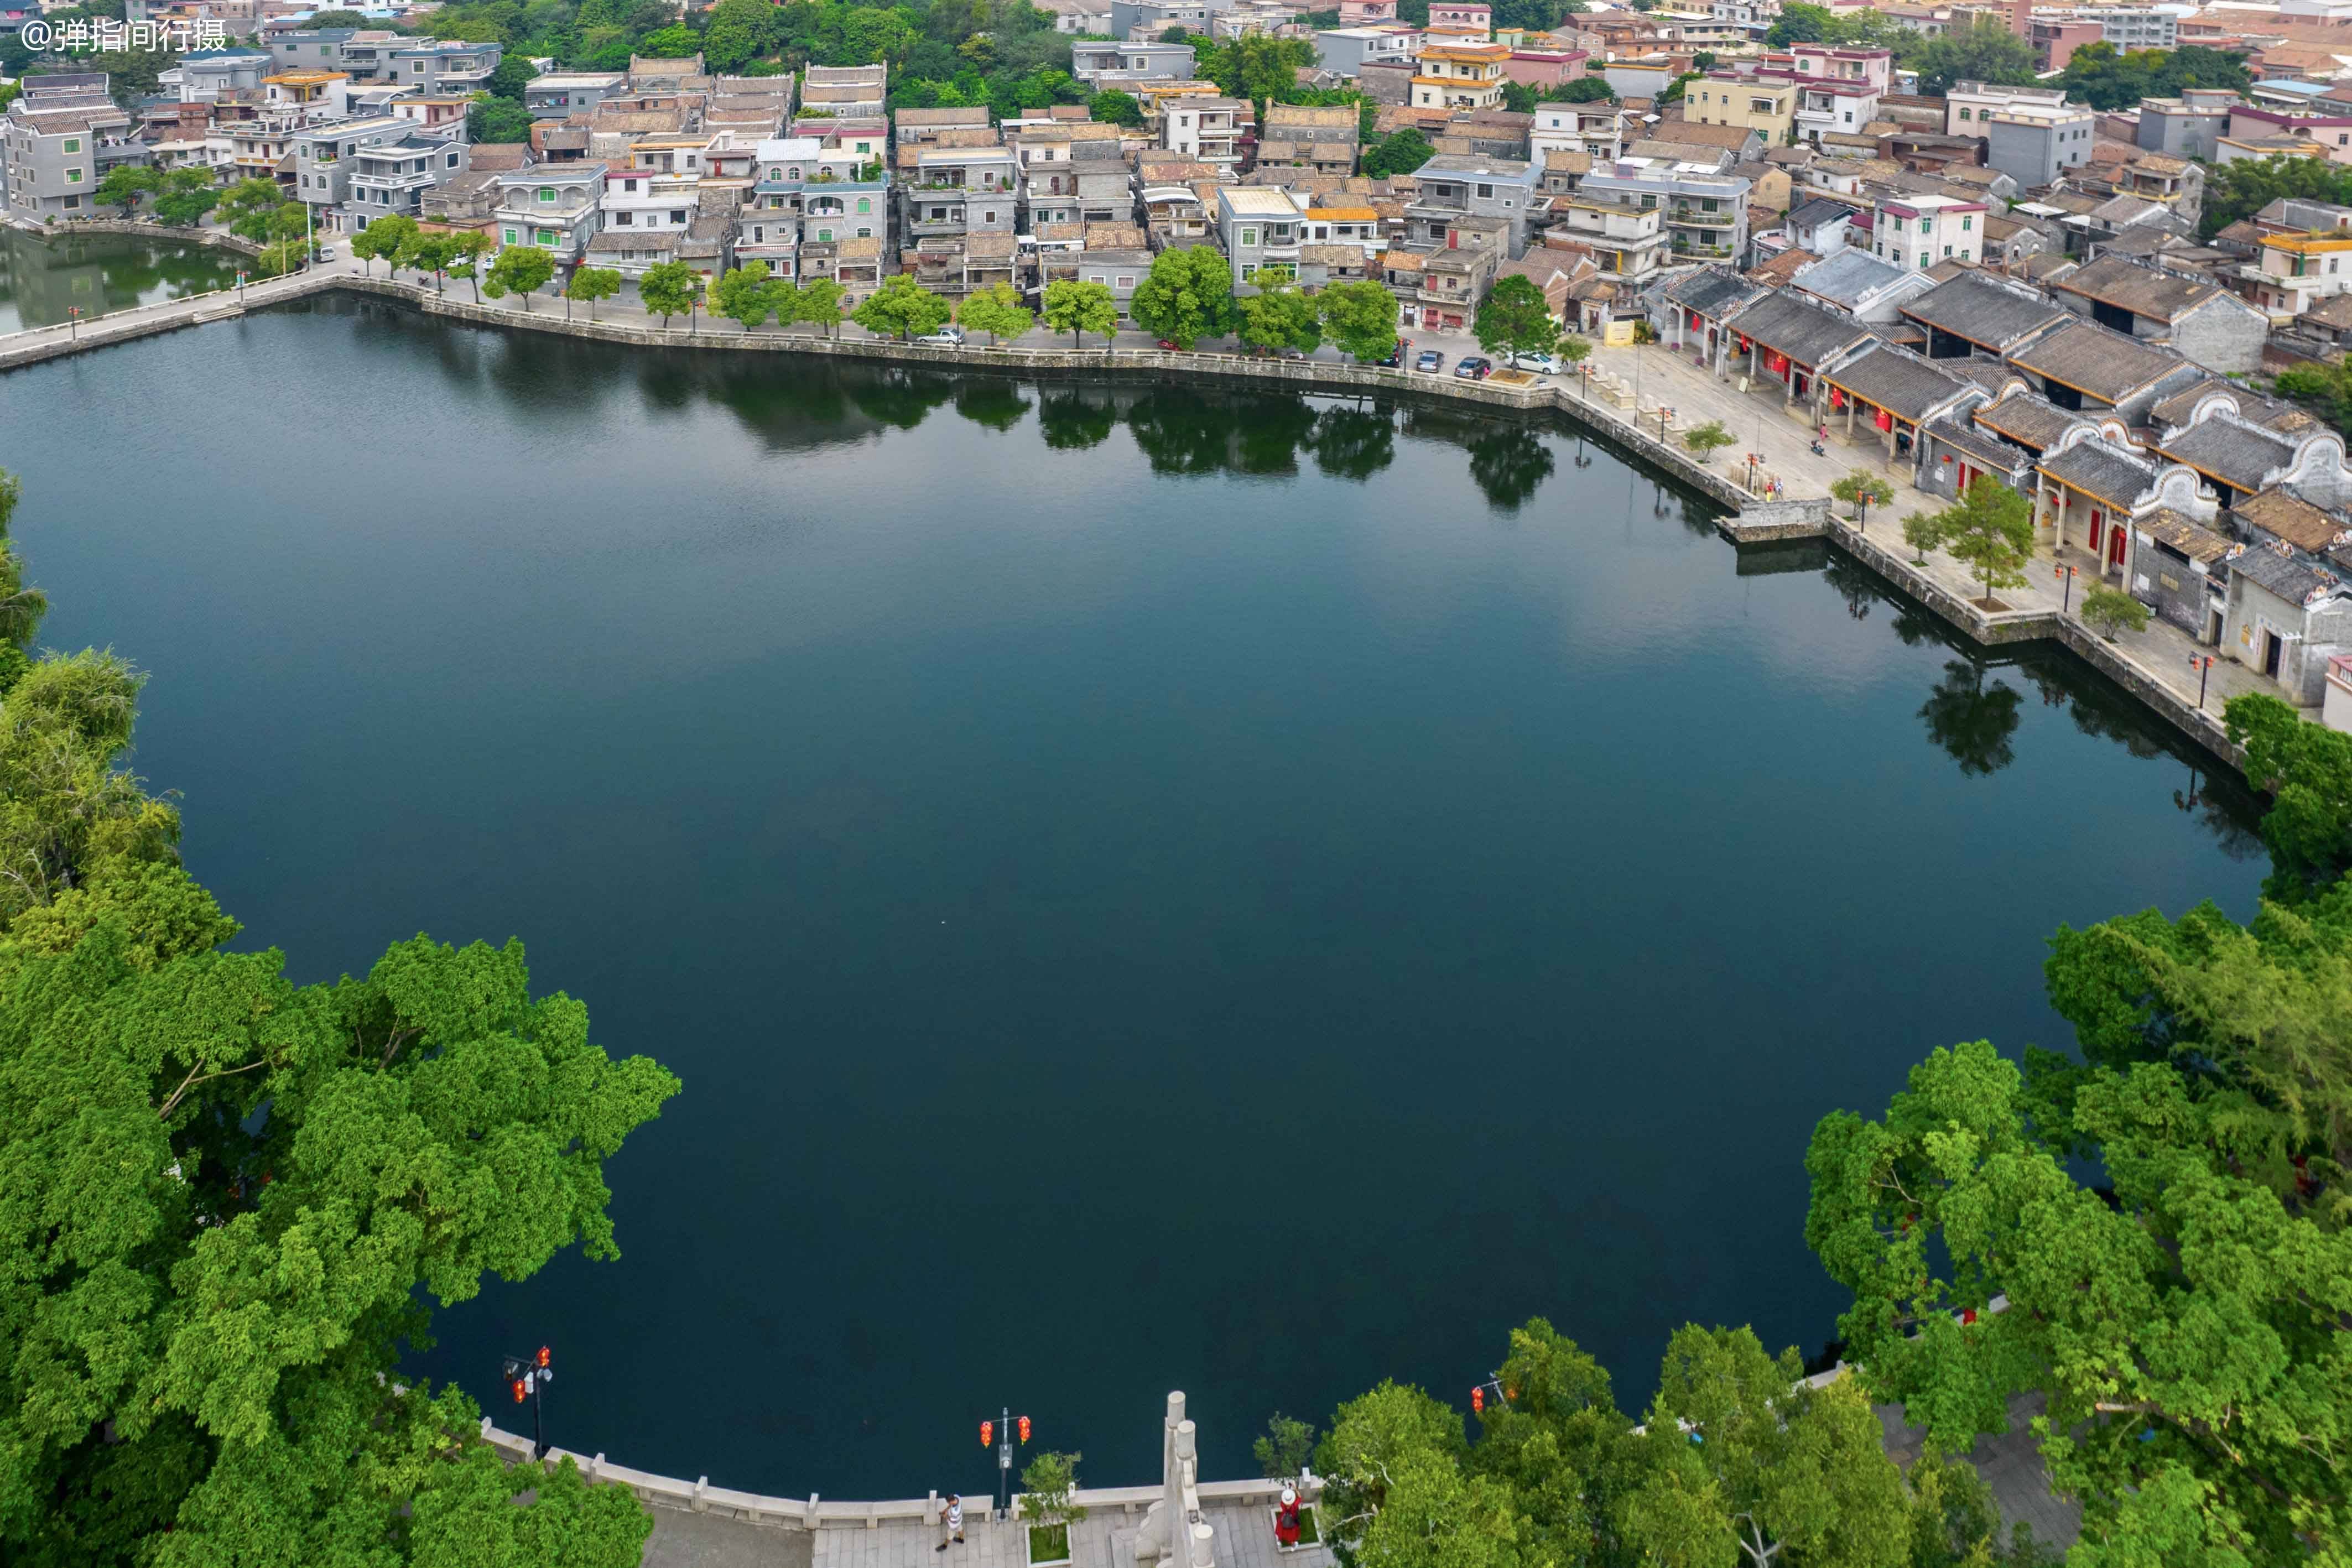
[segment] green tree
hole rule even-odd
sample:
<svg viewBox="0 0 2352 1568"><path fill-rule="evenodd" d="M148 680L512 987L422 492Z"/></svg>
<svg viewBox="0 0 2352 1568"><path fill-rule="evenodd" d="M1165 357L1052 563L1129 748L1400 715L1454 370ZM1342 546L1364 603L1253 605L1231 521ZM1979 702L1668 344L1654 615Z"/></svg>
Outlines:
<svg viewBox="0 0 2352 1568"><path fill-rule="evenodd" d="M1434 149L1418 129L1405 127L1393 131L1365 151L1361 159L1362 171L1368 177L1380 178L1414 172L1434 155Z"/></svg>
<svg viewBox="0 0 2352 1568"><path fill-rule="evenodd" d="M768 319L775 311L776 302L768 263L757 260L724 272L712 289L710 307L714 315L737 320L746 332Z"/></svg>
<svg viewBox="0 0 2352 1568"><path fill-rule="evenodd" d="M457 254L458 244L457 235L446 231L416 233L408 239L391 260L394 267L407 267L434 277L437 293L442 290L448 267Z"/></svg>
<svg viewBox="0 0 2352 1568"><path fill-rule="evenodd" d="M635 52L649 57L685 58L701 51L702 37L682 24L665 27L646 35L639 40Z"/></svg>
<svg viewBox="0 0 2352 1568"><path fill-rule="evenodd" d="M617 1568L638 1562L652 1521L624 1487L589 1487L573 1469L511 1469L479 1438L479 1409L463 1395L400 1377L401 1344L427 1343L432 1311L472 1299L490 1271L520 1281L566 1248L616 1257L603 1166L678 1086L647 1058L614 1061L590 1040L586 1009L562 994L533 998L521 948L398 942L361 978L296 987L277 951L227 952L239 926L178 863L179 815L122 769L142 678L110 654L87 652L32 664L0 704L0 1191L16 1222L1 1232L0 1552L11 1563L204 1568L236 1563L362 1563L425 1568L498 1561Z"/></svg>
<svg viewBox="0 0 2352 1568"><path fill-rule="evenodd" d="M959 322L966 330L988 332L992 345L1004 340L1015 340L1032 329L1035 322L1034 313L1021 304L1021 297L1010 283L999 283L971 293L963 302L959 314Z"/></svg>
<svg viewBox="0 0 2352 1568"><path fill-rule="evenodd" d="M1072 1500L1077 1486L1076 1466L1083 1459L1083 1454L1047 1451L1032 1458L1023 1471L1023 1492L1019 1500L1019 1515L1036 1532L1066 1531L1069 1525L1085 1519L1087 1510ZM1066 1532L1062 1539L1062 1555L1069 1555Z"/></svg>
<svg viewBox="0 0 2352 1568"><path fill-rule="evenodd" d="M1310 353L1320 345L1322 334L1320 314L1317 302L1294 286L1283 284L1263 286L1257 295L1239 301L1239 339L1244 345L1270 352L1288 349Z"/></svg>
<svg viewBox="0 0 2352 1568"><path fill-rule="evenodd" d="M1296 1478L1310 1464L1318 1435L1312 1423L1293 1419L1276 1412L1269 1420L1267 1432L1253 1441L1253 1456L1265 1479Z"/></svg>
<svg viewBox="0 0 2352 1568"><path fill-rule="evenodd" d="M1988 477L1974 479L1959 500L1937 517L1937 541L1949 555L1974 570L1984 591L1979 605L1990 610L1995 589L2022 585L2026 580L2023 569L2033 549L2032 504L2023 495Z"/></svg>
<svg viewBox="0 0 2352 1568"><path fill-rule="evenodd" d="M373 258L386 259L389 273L405 246L416 237L418 229L415 220L402 214L391 214L372 220L366 227L349 236L348 247L353 256L363 260L363 276Z"/></svg>
<svg viewBox="0 0 2352 1568"><path fill-rule="evenodd" d="M1574 103L1613 102L1617 95L1601 77L1588 76L1577 78L1548 91L1545 96L1548 100Z"/></svg>
<svg viewBox="0 0 2352 1568"><path fill-rule="evenodd" d="M238 182L220 196L217 206L223 219L235 235L257 244L268 239L269 219L284 203L283 193L274 181L257 177Z"/></svg>
<svg viewBox="0 0 2352 1568"><path fill-rule="evenodd" d="M1373 363L1388 359L1396 350L1398 312L1396 298L1379 283L1368 281L1328 285L1317 298L1325 327L1339 348L1361 363Z"/></svg>
<svg viewBox="0 0 2352 1568"><path fill-rule="evenodd" d="M2244 750L2246 780L2272 795L2273 806L2262 821L2263 836L2272 853L2274 874L2264 889L2266 895L2281 901L2299 901L2352 871L2352 737L2320 725L2305 723L2295 709L2270 695L2257 694L2231 698L2223 707L2229 738Z"/></svg>
<svg viewBox="0 0 2352 1568"><path fill-rule="evenodd" d="M468 138L478 144L513 144L528 142L533 120L528 110L519 103L504 99L482 97L467 111Z"/></svg>
<svg viewBox="0 0 2352 1568"><path fill-rule="evenodd" d="M1913 565L1925 565L1929 553L1943 543L1941 514L1911 513L1904 518L1901 525L1902 538L1914 551Z"/></svg>
<svg viewBox="0 0 2352 1568"><path fill-rule="evenodd" d="M649 267L636 281L641 302L647 312L661 316L667 331L674 315L691 313L701 297L704 286L702 277L684 262L667 262Z"/></svg>
<svg viewBox="0 0 2352 1568"><path fill-rule="evenodd" d="M1705 464L1713 452L1726 446L1737 444L1738 438L1723 427L1719 421L1709 421L1692 429L1684 435L1685 444L1694 454L1699 463Z"/></svg>
<svg viewBox="0 0 2352 1568"><path fill-rule="evenodd" d="M767 0L719 0L708 15L703 47L707 68L713 72L738 73L758 57L773 53L782 45L785 28L777 8Z"/></svg>
<svg viewBox="0 0 2352 1568"><path fill-rule="evenodd" d="M894 334L903 342L913 337L935 332L949 322L952 309L946 299L919 285L911 276L901 274L885 278L880 287L851 312L850 319L873 334L883 336Z"/></svg>
<svg viewBox="0 0 2352 1568"><path fill-rule="evenodd" d="M1475 315L1474 332L1482 347L1491 353L1527 352L1551 352L1561 334L1542 290L1528 277L1512 273L1497 280Z"/></svg>
<svg viewBox="0 0 2352 1568"><path fill-rule="evenodd" d="M1822 1122L1806 1158L1813 1189L1806 1238L1855 1301L1839 1323L1847 1352L1880 1396L1898 1399L1941 1452L1963 1452L1979 1434L2005 1431L2012 1396L2038 1390L2048 1406L2033 1424L2053 1485L2084 1502L2084 1540L2073 1560L2104 1565L2313 1563L2352 1533L2343 1479L2352 1462L2352 1385L2341 1377L2352 1298L2352 1232L2305 1197L2295 1181L2300 1147L2270 1145L2251 1089L2229 1082L2245 1071L2242 1040L2292 1064L2331 1029L2341 1058L2347 951L2341 892L2331 890L2337 912L2330 927L2266 905L2269 942L2208 910L2193 913L2197 950L2185 965L2142 932L2114 931L2102 954L2165 984L2154 1001L2196 1027L2179 1068L2163 1061L2077 1071L2054 1127L2043 1118L2053 1103L1984 1041L1934 1051L1876 1123L1841 1111ZM2151 999L2095 986L2063 993L2053 976L2053 1003L2147 1007ZM2111 1191L2082 1186L2050 1133L2095 1156ZM2093 1061L2098 1034L2129 1029L2126 1016L2074 1019ZM2323 1106L2305 1102L2306 1124L2324 1127Z"/></svg>
<svg viewBox="0 0 2352 1568"><path fill-rule="evenodd" d="M1118 89L1106 89L1093 95L1088 101L1090 117L1097 122L1138 129L1144 123L1140 104L1132 95Z"/></svg>
<svg viewBox="0 0 2352 1568"><path fill-rule="evenodd" d="M481 300L481 258L492 249L493 243L488 235L478 231L467 231L457 235L447 270L451 276L467 279L473 284L476 303Z"/></svg>
<svg viewBox="0 0 2352 1568"><path fill-rule="evenodd" d="M45 593L23 581L23 563L8 541L8 526L22 494L21 482L5 469L0 469L0 703L30 666L31 646L48 606Z"/></svg>
<svg viewBox="0 0 2352 1568"><path fill-rule="evenodd" d="M1118 329L1118 311L1115 297L1108 286L1097 283L1059 279L1045 286L1042 300L1044 320L1051 331L1071 330L1075 348L1082 346L1082 334L1091 331L1109 340Z"/></svg>
<svg viewBox="0 0 2352 1568"><path fill-rule="evenodd" d="M793 320L820 326L829 339L843 318L841 302L845 290L835 278L817 277L803 282L792 298Z"/></svg>
<svg viewBox="0 0 2352 1568"><path fill-rule="evenodd" d="M1827 7L1807 3L1803 0L1789 0L1765 36L1767 47L1777 50L1796 43L1821 42L1827 37L1832 16Z"/></svg>
<svg viewBox="0 0 2352 1568"><path fill-rule="evenodd" d="M216 206L221 197L214 188L209 169L190 167L171 170L164 173L160 193L153 203L155 214L162 222L176 226L194 226Z"/></svg>
<svg viewBox="0 0 2352 1568"><path fill-rule="evenodd" d="M2038 80L2036 54L2031 43L1990 16L1979 14L1969 26L1927 40L1910 64L1921 73L1920 92L1942 97L1954 82L1964 79L1996 84L2032 86Z"/></svg>
<svg viewBox="0 0 2352 1568"><path fill-rule="evenodd" d="M100 204L119 207L127 217L142 198L157 191L162 182L156 170L143 165L124 163L114 166L99 183L93 193L94 200Z"/></svg>
<svg viewBox="0 0 2352 1568"><path fill-rule="evenodd" d="M487 89L493 97L521 104L524 87L540 74L528 58L509 53L502 57L488 80Z"/></svg>
<svg viewBox="0 0 2352 1568"><path fill-rule="evenodd" d="M2127 592L2100 585L2092 585L2083 595L2080 610L2081 617L2107 641L2115 642L2118 631L2126 628L2136 632L2145 631L2149 620L2148 609Z"/></svg>
<svg viewBox="0 0 2352 1568"><path fill-rule="evenodd" d="M1673 1335L1645 1424L1650 1477L1630 1502L1631 1537L1665 1561L1685 1551L1696 1561L1727 1562L1732 1554L1708 1543L1727 1537L1752 1568L1768 1568L1784 1549L1790 1561L1828 1568L1886 1568L1890 1549L1908 1532L1908 1507L1901 1476L1884 1450L1884 1430L1856 1379L1844 1377L1819 1388L1803 1385L1801 1363L1793 1348L1771 1357L1748 1328L1705 1330L1691 1324Z"/></svg>
<svg viewBox="0 0 2352 1568"><path fill-rule="evenodd" d="M2352 204L2352 169L2324 158L2276 155L2263 159L2248 159L2221 163L2209 172L2199 232L2208 236L2254 214L2273 201L2287 198L2346 204Z"/></svg>
<svg viewBox="0 0 2352 1568"><path fill-rule="evenodd" d="M1932 742L1957 761L1964 777L1984 777L2006 768L2015 758L2011 741L2019 724L2021 694L2005 681L1985 685L1985 668L1980 660L1970 658L1947 661L1943 674L1918 712Z"/></svg>
<svg viewBox="0 0 2352 1568"><path fill-rule="evenodd" d="M582 267L575 270L566 287L567 298L590 303L593 321L598 318L598 302L618 296L623 281L621 273L615 268Z"/></svg>
<svg viewBox="0 0 2352 1568"><path fill-rule="evenodd" d="M1883 504L1893 497L1892 486L1885 478L1868 470L1857 469L1832 483L1830 488L1832 498L1855 506L1857 517L1865 521L1868 506L1874 504Z"/></svg>
<svg viewBox="0 0 2352 1568"><path fill-rule="evenodd" d="M1227 336L1234 330L1237 319L1230 266L1222 254L1209 247L1169 249L1156 257L1149 274L1137 285L1129 303L1129 315L1144 329L1187 350L1200 339Z"/></svg>
<svg viewBox="0 0 2352 1568"><path fill-rule="evenodd" d="M527 311L531 308L531 296L552 278L555 269L552 256L536 246L520 245L504 247L490 264L482 289L492 298L502 298L510 291L520 296Z"/></svg>

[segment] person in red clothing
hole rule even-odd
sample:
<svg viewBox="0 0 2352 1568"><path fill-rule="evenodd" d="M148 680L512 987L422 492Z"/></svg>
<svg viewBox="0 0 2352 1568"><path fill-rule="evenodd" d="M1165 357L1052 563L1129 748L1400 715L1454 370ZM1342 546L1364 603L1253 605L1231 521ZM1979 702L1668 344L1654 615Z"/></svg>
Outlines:
<svg viewBox="0 0 2352 1568"><path fill-rule="evenodd" d="M1283 1488L1275 1514L1275 1525L1278 1544L1285 1548L1297 1547L1300 1534L1300 1507L1296 1488L1286 1485Z"/></svg>

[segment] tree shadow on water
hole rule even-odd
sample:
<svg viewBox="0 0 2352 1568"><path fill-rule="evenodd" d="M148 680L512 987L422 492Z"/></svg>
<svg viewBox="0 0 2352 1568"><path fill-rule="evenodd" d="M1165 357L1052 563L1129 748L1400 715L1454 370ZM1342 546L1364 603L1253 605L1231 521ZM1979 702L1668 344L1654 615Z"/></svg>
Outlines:
<svg viewBox="0 0 2352 1568"><path fill-rule="evenodd" d="M2015 759L2011 741L2020 722L2021 692L2003 680L1986 685L1986 665L1973 658L1947 661L1944 677L1935 685L1919 712L1932 742L1954 758L1965 777L1986 777L2005 768Z"/></svg>
<svg viewBox="0 0 2352 1568"><path fill-rule="evenodd" d="M1096 389L1059 388L1043 391L1038 410L1039 429L1046 446L1054 450L1080 451L1092 448L1107 439L1118 423L1118 412L1108 396Z"/></svg>
<svg viewBox="0 0 2352 1568"><path fill-rule="evenodd" d="M1517 512L1555 471L1555 458L1546 444L1532 431L1523 427L1501 427L1480 435L1469 444L1469 474L1492 508L1507 514Z"/></svg>
<svg viewBox="0 0 2352 1568"><path fill-rule="evenodd" d="M1316 420L1308 446L1319 471L1329 476L1361 483L1390 466L1394 459L1394 421L1391 411L1383 405L1367 409L1337 404L1324 409Z"/></svg>
<svg viewBox="0 0 2352 1568"><path fill-rule="evenodd" d="M961 383L956 390L954 401L957 413L971 422L1001 433L1015 428L1034 405L1015 382L990 378Z"/></svg>

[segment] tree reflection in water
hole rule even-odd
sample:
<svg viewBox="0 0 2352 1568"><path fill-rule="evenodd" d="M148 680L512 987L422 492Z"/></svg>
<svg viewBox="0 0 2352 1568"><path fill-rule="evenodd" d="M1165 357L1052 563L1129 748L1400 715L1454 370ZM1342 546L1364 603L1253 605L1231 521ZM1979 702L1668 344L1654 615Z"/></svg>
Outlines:
<svg viewBox="0 0 2352 1568"><path fill-rule="evenodd" d="M2011 741L2019 725L2021 694L2004 681L1996 681L1988 688L1982 662L1964 658L1946 662L1944 675L1919 711L1932 741L1957 760L1964 776L1983 777L2000 770L2015 759Z"/></svg>

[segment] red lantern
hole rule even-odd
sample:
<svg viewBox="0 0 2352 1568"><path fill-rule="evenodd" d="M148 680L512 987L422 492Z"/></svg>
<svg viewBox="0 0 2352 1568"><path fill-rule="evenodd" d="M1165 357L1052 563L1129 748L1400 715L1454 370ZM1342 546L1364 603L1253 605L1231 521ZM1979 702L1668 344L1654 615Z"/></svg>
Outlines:
<svg viewBox="0 0 2352 1568"><path fill-rule="evenodd" d="M514 1403L520 1404L526 1400L527 1385L524 1379L517 1378L512 1385Z"/></svg>
<svg viewBox="0 0 2352 1568"><path fill-rule="evenodd" d="M1892 416L1888 412L1882 409L1874 414L1874 423L1877 428L1883 431L1891 431L1893 423Z"/></svg>
<svg viewBox="0 0 2352 1568"><path fill-rule="evenodd" d="M536 1364L539 1368L543 1369L550 1367L551 1359L550 1347L541 1346L537 1353Z"/></svg>
<svg viewBox="0 0 2352 1568"><path fill-rule="evenodd" d="M984 1420L980 1425L980 1437L984 1448L992 1443L994 1429L993 1421Z"/></svg>
<svg viewBox="0 0 2352 1568"><path fill-rule="evenodd" d="M1963 1326L1973 1325L1977 1321L1978 1314L1975 1309L1964 1309L1960 1315L1960 1322Z"/></svg>
<svg viewBox="0 0 2352 1568"><path fill-rule="evenodd" d="M1017 1419L1017 1431L1019 1441L1025 1445L1030 1441L1032 1427L1031 1419L1024 1415Z"/></svg>
<svg viewBox="0 0 2352 1568"><path fill-rule="evenodd" d="M1472 1403L1475 1413L1483 1413L1485 1403L1485 1392L1483 1387L1474 1387L1472 1397Z"/></svg>
<svg viewBox="0 0 2352 1568"><path fill-rule="evenodd" d="M1843 410L1845 406L1845 397L1841 390L1832 387L1830 399L1831 406L1833 410Z"/></svg>

